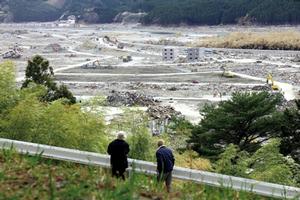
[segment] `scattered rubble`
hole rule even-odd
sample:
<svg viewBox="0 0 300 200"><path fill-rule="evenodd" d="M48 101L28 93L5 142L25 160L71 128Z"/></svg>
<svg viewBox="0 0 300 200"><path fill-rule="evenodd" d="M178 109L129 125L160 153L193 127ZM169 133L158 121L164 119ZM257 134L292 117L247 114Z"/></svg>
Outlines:
<svg viewBox="0 0 300 200"><path fill-rule="evenodd" d="M21 51L22 53L22 48L21 48L17 45L15 45L12 49L2 54L2 58L5 59L17 59L22 57Z"/></svg>
<svg viewBox="0 0 300 200"><path fill-rule="evenodd" d="M85 50L97 49L98 47L98 45L93 42L91 41L93 40L85 40L79 47L78 49L87 49Z"/></svg>
<svg viewBox="0 0 300 200"><path fill-rule="evenodd" d="M3 34L16 35L21 35L30 33L26 30L22 30L19 29L15 30L0 30L0 33Z"/></svg>
<svg viewBox="0 0 300 200"><path fill-rule="evenodd" d="M107 101L110 106L141 106L146 107L151 106L156 104L157 102L154 98L141 94L134 93L130 92L123 92L111 91L111 96L110 94L107 98Z"/></svg>
<svg viewBox="0 0 300 200"><path fill-rule="evenodd" d="M157 105L155 106L151 106L147 109L146 113L147 112L151 118L156 119L171 119L173 117L177 117L181 115L182 115L181 112L176 111L173 107L169 106L161 106Z"/></svg>
<svg viewBox="0 0 300 200"><path fill-rule="evenodd" d="M61 45L57 43L52 43L54 44L50 44L45 47L44 50L48 52L60 52L64 50L64 49Z"/></svg>
<svg viewBox="0 0 300 200"><path fill-rule="evenodd" d="M119 43L117 46L118 49L124 49L124 45L125 46L123 43Z"/></svg>
<svg viewBox="0 0 300 200"><path fill-rule="evenodd" d="M300 55L297 55L290 61L299 63L300 61Z"/></svg>
<svg viewBox="0 0 300 200"><path fill-rule="evenodd" d="M10 50L8 51L3 54L2 55L3 59L9 59L9 58L13 59L17 59L21 57L22 55L18 52L14 50Z"/></svg>
<svg viewBox="0 0 300 200"><path fill-rule="evenodd" d="M153 89L162 90L162 87L160 85L154 84L145 84L141 82L136 82L138 83L131 83L128 88L132 90L143 89Z"/></svg>
<svg viewBox="0 0 300 200"><path fill-rule="evenodd" d="M77 57L77 54L73 53L65 55L67 57L72 58Z"/></svg>
<svg viewBox="0 0 300 200"><path fill-rule="evenodd" d="M167 39L161 39L157 41L153 40L150 40L146 41L146 44L155 45L172 46L185 46L186 44L186 43L178 41L179 40Z"/></svg>
<svg viewBox="0 0 300 200"><path fill-rule="evenodd" d="M261 85L257 86L254 86L252 89L252 90L257 91L271 91L271 87L267 85Z"/></svg>

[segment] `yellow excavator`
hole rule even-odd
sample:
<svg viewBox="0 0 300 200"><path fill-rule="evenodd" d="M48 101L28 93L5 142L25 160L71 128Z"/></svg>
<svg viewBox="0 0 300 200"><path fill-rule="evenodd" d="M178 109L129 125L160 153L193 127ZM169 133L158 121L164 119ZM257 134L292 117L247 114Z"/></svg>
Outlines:
<svg viewBox="0 0 300 200"><path fill-rule="evenodd" d="M274 84L274 80L273 79L272 74L268 74L267 79L267 83L271 88L272 90L277 91L279 90L279 87L278 86Z"/></svg>

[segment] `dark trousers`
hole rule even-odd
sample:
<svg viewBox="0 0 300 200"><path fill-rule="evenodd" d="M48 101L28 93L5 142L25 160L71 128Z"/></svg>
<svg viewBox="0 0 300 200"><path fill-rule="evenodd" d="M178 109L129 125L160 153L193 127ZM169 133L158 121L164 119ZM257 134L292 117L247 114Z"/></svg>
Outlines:
<svg viewBox="0 0 300 200"><path fill-rule="evenodd" d="M158 174L157 178L158 182L165 182L166 187L168 192L171 192L172 174L172 170L171 172L163 173L164 172L158 173Z"/></svg>
<svg viewBox="0 0 300 200"><path fill-rule="evenodd" d="M125 179L125 175L124 174L126 170L126 168L119 168L112 166L112 175L113 177L122 178L124 181Z"/></svg>

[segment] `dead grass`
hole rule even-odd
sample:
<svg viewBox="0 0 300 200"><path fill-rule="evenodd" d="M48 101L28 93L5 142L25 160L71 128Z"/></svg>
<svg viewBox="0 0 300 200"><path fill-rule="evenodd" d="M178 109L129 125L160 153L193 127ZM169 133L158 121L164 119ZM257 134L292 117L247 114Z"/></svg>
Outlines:
<svg viewBox="0 0 300 200"><path fill-rule="evenodd" d="M261 33L245 32L235 32L230 34L226 36L207 38L196 43L195 47L196 46L208 47L213 48L227 48L250 49L273 50L300 50L300 32L292 31L286 31L282 32L265 32Z"/></svg>
<svg viewBox="0 0 300 200"><path fill-rule="evenodd" d="M190 168L192 169L208 171L212 171L212 166L209 160L207 159L202 158L198 157L197 153L192 151L186 151L185 153L181 154L176 153L175 155L176 161L176 165L180 167Z"/></svg>

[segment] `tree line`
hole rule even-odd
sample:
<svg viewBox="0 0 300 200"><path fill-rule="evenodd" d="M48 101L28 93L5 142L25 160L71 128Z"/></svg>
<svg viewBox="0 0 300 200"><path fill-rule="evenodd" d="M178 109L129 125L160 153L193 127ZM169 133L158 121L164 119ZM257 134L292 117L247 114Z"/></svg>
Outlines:
<svg viewBox="0 0 300 200"><path fill-rule="evenodd" d="M166 0L162 2L157 0L149 0L140 4L140 8L150 13L144 20L144 23L175 24L184 23L194 25L204 24L206 25L235 24L244 18L250 23L265 24L294 24L300 22L300 2L292 0L266 0L262 1L256 0Z"/></svg>
<svg viewBox="0 0 300 200"><path fill-rule="evenodd" d="M57 8L48 4L47 2L40 0L10 0L8 2L11 12L15 14L15 21L51 21L55 20L63 13L74 14L83 20L89 20L92 15L93 22L104 23L111 23L116 15L120 12L127 11L137 12L142 11L149 14L141 20L145 24L150 24L173 25L177 24L204 25L237 24L235 23L260 24L299 24L300 20L300 1L294 0L204 0L166 0L162 1L158 0L89 0L85 1L75 0L67 0L65 4L62 8Z"/></svg>

